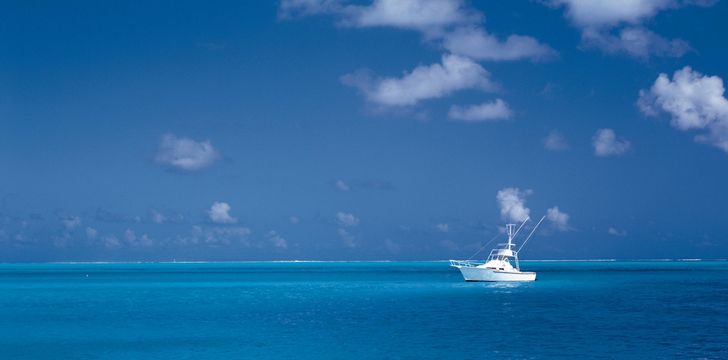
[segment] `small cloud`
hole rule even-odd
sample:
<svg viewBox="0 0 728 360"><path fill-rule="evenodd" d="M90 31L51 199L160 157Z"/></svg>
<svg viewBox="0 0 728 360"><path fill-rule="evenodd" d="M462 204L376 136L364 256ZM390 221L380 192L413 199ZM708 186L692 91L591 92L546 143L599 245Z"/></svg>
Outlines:
<svg viewBox="0 0 728 360"><path fill-rule="evenodd" d="M567 141L562 134L558 131L552 130L547 137L543 139L543 143L544 147L548 150L554 151L558 151L569 150L570 146Z"/></svg>
<svg viewBox="0 0 728 360"><path fill-rule="evenodd" d="M172 134L165 134L162 138L161 143L156 158L157 163L174 169L186 171L196 171L211 166L219 156L218 152L214 149L209 140L199 142L188 138L179 138Z"/></svg>
<svg viewBox="0 0 728 360"><path fill-rule="evenodd" d="M91 227L86 227L85 232L88 239L92 240L96 238L98 234L98 231L95 229Z"/></svg>
<svg viewBox="0 0 728 360"><path fill-rule="evenodd" d="M597 130L592 140L592 142L596 155L601 157L621 155L628 151L631 147L631 143L629 141L622 139L618 139L614 131L606 128Z"/></svg>
<svg viewBox="0 0 728 360"><path fill-rule="evenodd" d="M341 212L337 212L336 217L337 221L340 225L350 227L359 225L360 220L357 217L350 213Z"/></svg>
<svg viewBox="0 0 728 360"><path fill-rule="evenodd" d="M477 63L468 58L449 54L442 57L441 62L429 65L421 65L399 78L373 78L369 72L361 71L343 76L341 80L344 84L358 88L366 97L372 103L384 106L413 106L421 101L445 97L457 91L471 89L487 91L493 91L497 87L491 81L489 72Z"/></svg>
<svg viewBox="0 0 728 360"><path fill-rule="evenodd" d="M340 179L335 182L335 186L338 190L343 192L347 192L351 190L350 186L344 181Z"/></svg>
<svg viewBox="0 0 728 360"><path fill-rule="evenodd" d="M492 102L485 102L481 104L464 107L456 105L451 106L448 115L451 120L470 123L503 120L511 117L512 113L507 104L501 99L497 99Z"/></svg>
<svg viewBox="0 0 728 360"><path fill-rule="evenodd" d="M138 237L135 232L131 229L126 229L124 235L127 244L134 247L149 247L155 244L154 240L150 238L146 233Z"/></svg>
<svg viewBox="0 0 728 360"><path fill-rule="evenodd" d="M230 205L225 202L214 202L208 212L209 217L212 222L222 224L232 224L237 222L237 218L232 217L229 213L231 209Z"/></svg>
<svg viewBox="0 0 728 360"><path fill-rule="evenodd" d="M440 223L435 226L437 230L441 232L446 233L449 231L449 225L446 223Z"/></svg>
<svg viewBox="0 0 728 360"><path fill-rule="evenodd" d="M548 209L546 215L548 220L553 223L556 228L562 231L567 231L571 229L569 224L569 220L570 216L566 213L559 210L558 205Z"/></svg>
<svg viewBox="0 0 728 360"><path fill-rule="evenodd" d="M509 187L498 191L496 196L500 209L501 217L507 221L520 222L524 221L528 216L529 218L530 210L525 205L525 196L532 194L531 190L522 191L517 188Z"/></svg>
<svg viewBox="0 0 728 360"><path fill-rule="evenodd" d="M621 230L613 227L609 227L608 232L608 234L613 236L622 237L627 236L627 231L625 230Z"/></svg>
<svg viewBox="0 0 728 360"><path fill-rule="evenodd" d="M110 235L103 238L103 245L107 248L112 249L116 249L120 247L121 247L121 243L117 237L112 235Z"/></svg>
<svg viewBox="0 0 728 360"><path fill-rule="evenodd" d="M281 249L287 249L288 245L286 239L284 238L279 234L275 231L271 230L266 235L267 240L275 247Z"/></svg>
<svg viewBox="0 0 728 360"><path fill-rule="evenodd" d="M300 223L300 219L296 216L292 216L288 218L290 223L295 225Z"/></svg>
<svg viewBox="0 0 728 360"><path fill-rule="evenodd" d="M160 224L165 222L166 220L166 218L163 214L156 210L152 210L152 221L155 223Z"/></svg>
<svg viewBox="0 0 728 360"><path fill-rule="evenodd" d="M80 225L81 225L81 218L77 216L72 216L61 220L66 230L72 230Z"/></svg>
<svg viewBox="0 0 728 360"><path fill-rule="evenodd" d="M550 47L541 43L533 37L520 35L509 35L505 41L501 41L495 36L487 32L482 27L462 27L448 33L444 37L443 44L444 48L456 54L463 55L478 60L504 61L526 59L539 60L543 60L557 57L558 53Z"/></svg>
<svg viewBox="0 0 728 360"><path fill-rule="evenodd" d="M349 248L356 248L355 237L345 229L340 227L337 231L337 233L342 240L344 241L344 245Z"/></svg>
<svg viewBox="0 0 728 360"><path fill-rule="evenodd" d="M234 243L241 244L245 246L249 246L248 237L252 233L250 229L246 227L237 226L231 227L219 227L205 228L198 225L193 225L190 236L178 237L177 242L182 245L205 245L213 247L219 247L229 245Z"/></svg>

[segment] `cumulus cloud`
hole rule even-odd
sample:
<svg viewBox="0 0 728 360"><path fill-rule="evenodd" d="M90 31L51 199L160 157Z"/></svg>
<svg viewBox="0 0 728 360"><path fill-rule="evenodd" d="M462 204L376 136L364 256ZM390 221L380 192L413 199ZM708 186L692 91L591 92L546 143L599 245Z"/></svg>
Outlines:
<svg viewBox="0 0 728 360"><path fill-rule="evenodd" d="M611 129L605 128L597 130L592 140L592 144L596 155L601 157L621 155L628 151L631 147L631 143L626 140L617 138L616 133Z"/></svg>
<svg viewBox="0 0 728 360"><path fill-rule="evenodd" d="M357 217L350 213L340 212L339 211L336 215L337 222L341 225L344 226L355 226L359 225L360 220Z"/></svg>
<svg viewBox="0 0 728 360"><path fill-rule="evenodd" d="M335 182L335 187L339 190L345 192L347 192L351 190L350 186L344 181L340 179Z"/></svg>
<svg viewBox="0 0 728 360"><path fill-rule="evenodd" d="M556 151L560 151L567 150L571 147L564 136L558 131L552 130L543 141L544 146L547 150Z"/></svg>
<svg viewBox="0 0 728 360"><path fill-rule="evenodd" d="M343 228L336 229L339 236L343 241L345 246L349 248L353 248L357 246L356 245L355 241L356 239L354 235L353 235L345 229Z"/></svg>
<svg viewBox="0 0 728 360"><path fill-rule="evenodd" d="M265 236L271 244L272 245L280 249L288 249L288 241L281 236L282 235L277 232L273 230L272 230L267 233L266 232Z"/></svg>
<svg viewBox="0 0 728 360"><path fill-rule="evenodd" d="M135 247L149 247L154 245L154 240L150 238L146 233L138 237L135 232L131 229L126 229L124 235L125 240L128 245Z"/></svg>
<svg viewBox="0 0 728 360"><path fill-rule="evenodd" d="M233 244L241 244L245 246L249 246L248 236L253 232L249 228L240 226L230 227L216 227L208 228L197 225L193 225L190 236L184 236L177 239L177 243L184 245L205 245L213 247L218 247Z"/></svg>
<svg viewBox="0 0 728 360"><path fill-rule="evenodd" d="M714 1L672 0L626 0L612 1L590 0L551 0L551 4L558 7L562 6L566 7L566 15L569 20L582 31L582 41L584 45L598 48L608 53L621 53L640 58L646 58L652 55L672 57L680 57L690 49L689 45L682 39L666 39L643 27L642 23L652 18L661 11L691 5L711 6Z"/></svg>
<svg viewBox="0 0 728 360"><path fill-rule="evenodd" d="M166 220L166 218L163 214L156 210L152 210L152 221L155 223L160 224L165 222Z"/></svg>
<svg viewBox="0 0 728 360"><path fill-rule="evenodd" d="M157 163L168 167L174 169L186 171L197 171L212 165L219 155L208 140L199 142L188 138L179 138L172 134L165 134L162 138L156 158Z"/></svg>
<svg viewBox="0 0 728 360"><path fill-rule="evenodd" d="M639 58L647 58L653 55L664 57L680 57L691 49L688 43L681 39L666 39L649 30L642 27L627 27L615 33L591 29L587 29L582 32L582 39L585 45L598 48L609 54L624 54Z"/></svg>
<svg viewBox="0 0 728 360"><path fill-rule="evenodd" d="M95 229L91 227L86 227L85 232L88 239L92 240L96 238L98 234L98 231Z"/></svg>
<svg viewBox="0 0 728 360"><path fill-rule="evenodd" d="M695 137L696 141L713 145L728 153L728 100L724 95L725 91L722 78L715 76L704 75L687 66L675 72L672 79L665 73L660 74L650 89L640 91L638 105L643 113L654 116L663 113L669 114L671 118L671 126L683 131L696 130L704 130L705 132Z"/></svg>
<svg viewBox="0 0 728 360"><path fill-rule="evenodd" d="M498 191L496 197L498 204L499 204L501 217L505 220L511 222L523 222L530 215L530 209L525 206L526 196L532 194L531 190L522 191L517 188L509 187Z"/></svg>
<svg viewBox="0 0 728 360"><path fill-rule="evenodd" d="M328 14L338 16L340 25L354 27L392 27L416 30L428 33L435 33L454 25L472 23L481 19L482 15L466 7L462 0L375 0L366 5L352 4L348 1L338 0L283 0L279 8L279 17L284 18L323 14Z"/></svg>
<svg viewBox="0 0 728 360"><path fill-rule="evenodd" d="M490 81L490 74L481 66L468 58L449 54L442 56L441 63L419 66L398 78L375 78L365 72L361 71L341 77L343 83L358 88L366 97L372 103L384 106L410 106L424 100L440 98L460 90L473 89L488 91L492 91L497 87Z"/></svg>
<svg viewBox="0 0 728 360"><path fill-rule="evenodd" d="M274 247L281 249L286 249L288 248L288 244L285 238L283 238L280 234L275 231L272 230L265 234L267 239Z"/></svg>
<svg viewBox="0 0 728 360"><path fill-rule="evenodd" d="M61 221L64 226L66 230L72 230L81 225L81 218L77 216L73 216L62 219Z"/></svg>
<svg viewBox="0 0 728 360"><path fill-rule="evenodd" d="M120 241L116 236L110 235L104 237L102 242L105 247L109 249L116 249L120 247L122 245Z"/></svg>
<svg viewBox="0 0 728 360"><path fill-rule="evenodd" d="M476 122L493 121L511 118L512 113L507 104L501 99L497 99L492 102L487 102L477 105L473 105L465 107L454 105L450 108L448 116L453 120L467 122Z"/></svg>
<svg viewBox="0 0 728 360"><path fill-rule="evenodd" d="M342 26L362 28L371 27L390 27L421 32L426 39L440 43L442 47L452 53L480 60L501 61L527 59L541 59L551 57L557 54L553 49L531 37L522 35L510 35L503 41L489 33L482 27L483 14L470 7L463 0L375 0L365 5L354 5L346 1L283 0L279 9L279 14L283 18L312 15L327 14L336 16Z"/></svg>
<svg viewBox="0 0 728 360"><path fill-rule="evenodd" d="M614 236L622 237L627 235L627 231L625 230L621 230L613 227L609 227L608 230L608 234Z"/></svg>
<svg viewBox="0 0 728 360"><path fill-rule="evenodd" d="M231 224L237 222L237 218L233 217L229 214L231 208L229 204L225 202L214 202L208 212L209 217L212 222L222 224Z"/></svg>
<svg viewBox="0 0 728 360"><path fill-rule="evenodd" d="M570 216L566 213L561 211L560 210L557 205L553 207L548 209L546 215L547 219L558 229L562 231L566 231L570 230L569 220Z"/></svg>
<svg viewBox="0 0 728 360"><path fill-rule="evenodd" d="M505 41L501 41L496 37L490 34L480 27L461 27L444 35L443 40L443 47L452 53L465 56L479 60L504 61L510 60L531 59L535 60L552 58L556 56L557 52L550 47L541 43L533 37L518 35L511 35L507 37Z"/></svg>

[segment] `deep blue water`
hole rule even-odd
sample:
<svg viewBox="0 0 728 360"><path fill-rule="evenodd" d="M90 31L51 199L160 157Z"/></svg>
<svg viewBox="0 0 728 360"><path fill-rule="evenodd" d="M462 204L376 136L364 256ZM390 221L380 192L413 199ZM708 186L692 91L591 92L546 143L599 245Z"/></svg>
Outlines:
<svg viewBox="0 0 728 360"><path fill-rule="evenodd" d="M728 359L728 262L524 262L521 267L539 272L537 282L520 284L464 283L458 271L441 262L397 262L389 263L218 263L192 264L0 264L0 359L299 359L487 359L631 358Z"/></svg>

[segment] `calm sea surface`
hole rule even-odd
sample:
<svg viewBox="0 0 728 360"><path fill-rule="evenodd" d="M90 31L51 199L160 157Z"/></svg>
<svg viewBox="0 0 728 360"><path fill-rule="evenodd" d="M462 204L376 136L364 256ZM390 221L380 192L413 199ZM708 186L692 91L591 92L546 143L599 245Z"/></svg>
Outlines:
<svg viewBox="0 0 728 360"><path fill-rule="evenodd" d="M458 271L442 262L340 263L222 263L184 264L0 264L0 359L457 359L557 359L566 357L616 359L728 359L728 262L524 262L521 267L539 272L537 282L520 284L464 283Z"/></svg>

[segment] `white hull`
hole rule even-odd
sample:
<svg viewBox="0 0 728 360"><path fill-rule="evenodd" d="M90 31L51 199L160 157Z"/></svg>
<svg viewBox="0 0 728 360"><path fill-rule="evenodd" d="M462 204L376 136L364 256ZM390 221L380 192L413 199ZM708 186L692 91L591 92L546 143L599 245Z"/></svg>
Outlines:
<svg viewBox="0 0 728 360"><path fill-rule="evenodd" d="M536 281L536 272L507 271L503 271L481 267L476 267L458 266L458 268L461 272L466 282L467 281L503 282L521 282Z"/></svg>

